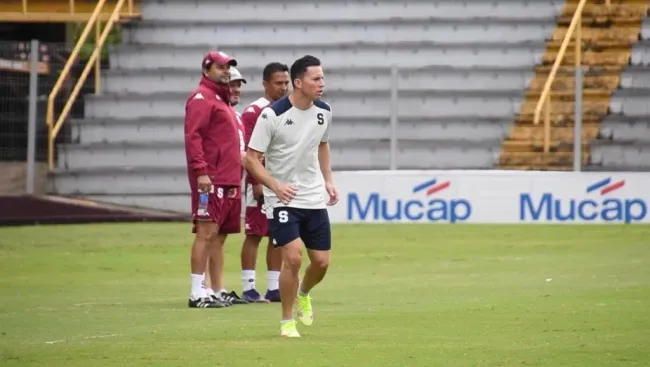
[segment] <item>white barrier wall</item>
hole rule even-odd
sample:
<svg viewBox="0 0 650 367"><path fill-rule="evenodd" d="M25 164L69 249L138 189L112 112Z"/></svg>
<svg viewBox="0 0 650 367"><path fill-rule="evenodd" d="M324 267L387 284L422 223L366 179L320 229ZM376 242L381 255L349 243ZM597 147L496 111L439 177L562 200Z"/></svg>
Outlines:
<svg viewBox="0 0 650 367"><path fill-rule="evenodd" d="M440 223L649 223L648 206L650 200L650 173L616 173L598 172L590 173L514 171L487 171L384 171L362 172L335 172L334 179L341 196L340 202L329 210L330 220L335 223L401 222Z"/></svg>

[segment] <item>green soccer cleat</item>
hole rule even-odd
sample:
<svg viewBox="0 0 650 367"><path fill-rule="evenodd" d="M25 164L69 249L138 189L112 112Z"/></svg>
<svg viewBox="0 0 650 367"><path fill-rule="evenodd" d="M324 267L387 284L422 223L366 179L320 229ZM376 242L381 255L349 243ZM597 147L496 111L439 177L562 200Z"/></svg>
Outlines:
<svg viewBox="0 0 650 367"><path fill-rule="evenodd" d="M289 338L298 337L302 337L299 333L296 328L297 324L295 320L292 320L292 321L281 323L281 336L284 337L291 337Z"/></svg>
<svg viewBox="0 0 650 367"><path fill-rule="evenodd" d="M303 296L298 293L297 300L297 304L298 308L297 315L300 321L306 326L311 326L313 322L313 311L311 303L311 299L310 295Z"/></svg>

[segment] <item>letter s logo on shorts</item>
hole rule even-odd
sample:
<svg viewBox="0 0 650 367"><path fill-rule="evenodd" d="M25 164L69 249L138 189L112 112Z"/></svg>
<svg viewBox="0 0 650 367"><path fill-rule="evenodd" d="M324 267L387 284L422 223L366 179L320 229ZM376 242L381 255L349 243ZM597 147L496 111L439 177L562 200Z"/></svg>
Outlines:
<svg viewBox="0 0 650 367"><path fill-rule="evenodd" d="M281 223L287 223L289 220L288 212L285 210L278 212L278 221Z"/></svg>
<svg viewBox="0 0 650 367"><path fill-rule="evenodd" d="M219 187L217 190L217 197L220 199L222 199L224 195L224 191L223 188Z"/></svg>

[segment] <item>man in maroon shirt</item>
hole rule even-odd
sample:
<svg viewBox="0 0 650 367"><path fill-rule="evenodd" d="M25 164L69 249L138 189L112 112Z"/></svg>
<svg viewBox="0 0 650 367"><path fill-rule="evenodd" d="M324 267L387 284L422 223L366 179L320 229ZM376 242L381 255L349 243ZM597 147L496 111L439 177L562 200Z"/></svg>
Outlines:
<svg viewBox="0 0 650 367"><path fill-rule="evenodd" d="M230 80L229 78L230 97L229 101L231 107L235 107L241 100L242 86L248 82L235 67L231 65L230 70ZM210 275L211 280L215 280L214 284L223 286L224 256L224 251L218 250L213 253L215 258L212 262L217 264L217 268L213 268L210 263L212 261L208 261L207 271ZM206 278L206 290L211 297L216 297L218 303L242 303L236 293L229 293L225 290L212 286L213 282L208 282ZM235 111L238 124L239 142L241 151L242 165L241 169L243 178L244 167L243 166L243 160L245 156L244 127L240 114ZM223 299L219 299L218 294L226 293ZM241 207L241 201L237 204Z"/></svg>
<svg viewBox="0 0 650 367"><path fill-rule="evenodd" d="M245 232L246 236L242 246L241 256L243 293L242 298L250 302L259 302L263 301L280 302L279 284L279 276L282 264L282 256L281 251L275 249L269 236L268 221L266 214L262 211L263 201L262 185L251 175L247 173L245 187ZM266 65L263 71L263 84L265 95L252 103L245 109L242 118L245 129L245 142L247 146L258 118L264 108L287 94L290 79L288 66L277 62L273 62ZM262 237L269 237L266 258L268 271L267 276L267 291L263 299L256 288L256 282L255 267L258 250Z"/></svg>
<svg viewBox="0 0 650 367"><path fill-rule="evenodd" d="M233 292L226 293L218 273L223 269L223 246L227 233L240 233L241 197L241 151L238 124L235 113L230 104L230 91L229 87L230 67L238 65L235 59L222 52L212 51L204 56L202 63L203 76L197 88L191 93L186 102L185 131L185 142L188 176L191 192L191 203L195 237L191 255L191 292L188 305L193 308L219 308L235 303L246 303ZM212 289L206 289L204 285L206 268L208 260L210 261Z"/></svg>

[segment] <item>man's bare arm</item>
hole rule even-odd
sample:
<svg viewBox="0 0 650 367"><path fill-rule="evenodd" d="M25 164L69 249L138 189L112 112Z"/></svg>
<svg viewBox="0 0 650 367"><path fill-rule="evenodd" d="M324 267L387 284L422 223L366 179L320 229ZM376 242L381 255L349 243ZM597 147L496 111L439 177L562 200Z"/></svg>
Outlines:
<svg viewBox="0 0 650 367"><path fill-rule="evenodd" d="M263 153L250 148L248 148L244 159L245 167L250 174L258 181L268 188L275 192L278 188L279 182L272 177L261 162L263 157Z"/></svg>
<svg viewBox="0 0 650 367"><path fill-rule="evenodd" d="M274 178L270 174L261 162L261 160L263 153L250 148L248 148L245 160L246 164L246 168L250 174L254 177L263 185L272 190L280 201L287 204L295 197L297 188L293 185L279 182Z"/></svg>
<svg viewBox="0 0 650 367"><path fill-rule="evenodd" d="M331 164L331 159L329 143L327 142L320 142L318 150L318 155L320 168L324 179L326 183L333 183Z"/></svg>

